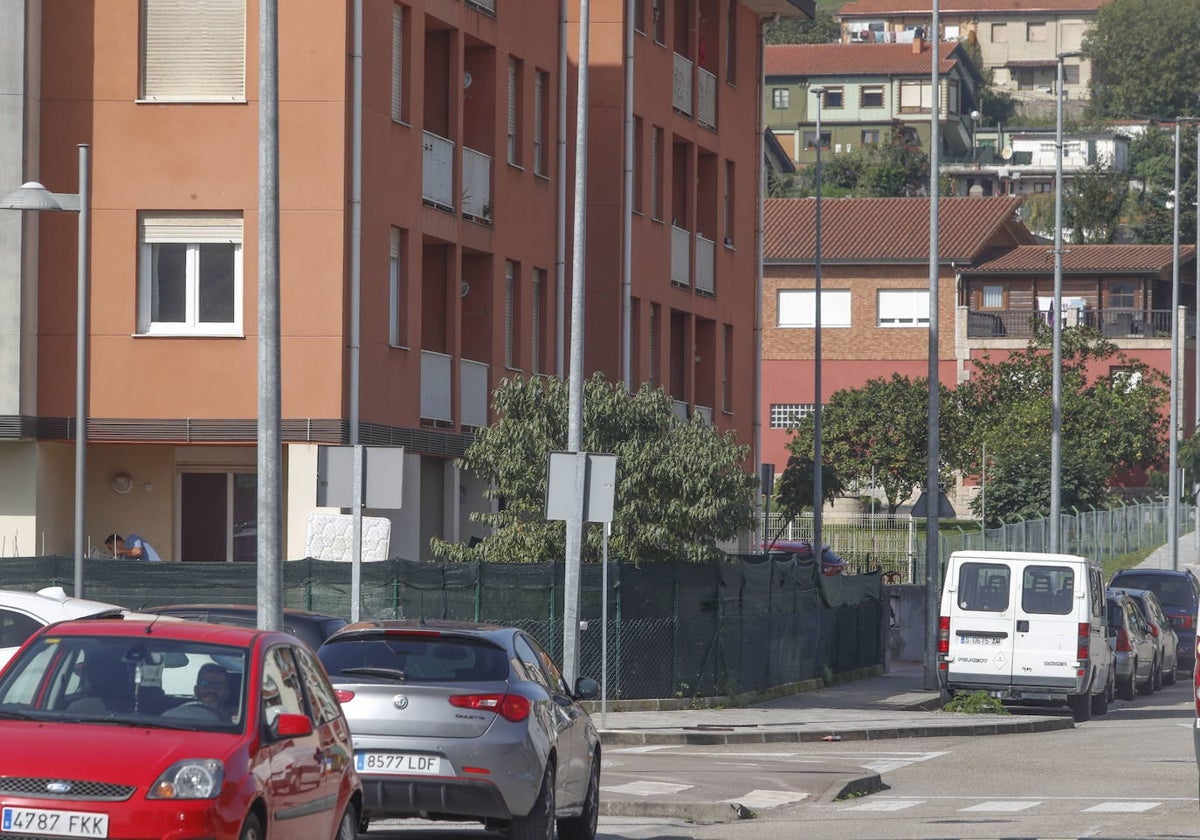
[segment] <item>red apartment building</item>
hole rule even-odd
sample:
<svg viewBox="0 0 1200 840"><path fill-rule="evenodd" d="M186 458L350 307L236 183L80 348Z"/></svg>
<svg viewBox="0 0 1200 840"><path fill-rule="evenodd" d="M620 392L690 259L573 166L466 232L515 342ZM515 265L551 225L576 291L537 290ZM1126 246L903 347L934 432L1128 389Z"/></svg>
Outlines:
<svg viewBox="0 0 1200 840"><path fill-rule="evenodd" d="M288 0L278 3L278 54L283 476L287 558L305 557L309 515L317 509L317 447L350 442L405 448L403 508L367 513L390 520L389 556L426 559L431 536L467 541L479 527L467 515L488 505L480 482L454 465L476 428L489 423L489 394L506 376L565 375L570 279L579 7L526 0ZM93 548L110 532L138 531L169 560L251 560L255 556L257 379L259 6L250 0L19 0L0 6L0 56L10 109L0 133L0 194L33 179L60 193L77 191L76 144L91 146L90 360L85 531ZM811 0L648 0L626 21L623 2L592 2L586 251L586 371L667 387L682 414L698 413L750 445L755 441L763 21L774 13L811 15ZM0 554L71 553L73 479L76 218L72 214L0 212L0 341ZM361 9L361 66L355 49L357 8Z"/></svg>

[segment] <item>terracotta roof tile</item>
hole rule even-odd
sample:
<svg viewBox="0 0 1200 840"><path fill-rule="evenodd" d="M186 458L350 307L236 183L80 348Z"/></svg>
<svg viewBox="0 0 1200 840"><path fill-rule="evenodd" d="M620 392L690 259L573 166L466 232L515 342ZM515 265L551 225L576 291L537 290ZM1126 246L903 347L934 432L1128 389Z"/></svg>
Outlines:
<svg viewBox="0 0 1200 840"><path fill-rule="evenodd" d="M1095 12L1111 0L941 0L938 12L942 15L989 13L1071 12ZM890 14L931 14L932 0L855 0L842 6L838 13L840 17L876 16Z"/></svg>
<svg viewBox="0 0 1200 840"><path fill-rule="evenodd" d="M1173 246L1169 244L1159 245L1063 245L1063 273L1162 273L1173 266ZM972 275L1022 273L1053 274L1054 266L1053 246L1048 244L1018 246L988 255L977 264L963 271ZM1180 262L1190 260L1195 256L1195 246L1185 245L1180 248Z"/></svg>
<svg viewBox="0 0 1200 840"><path fill-rule="evenodd" d="M809 76L898 74L929 75L931 67L931 54L928 48L914 54L912 44L789 44L765 46L765 76ZM939 72L948 74L955 66L959 57L953 54L959 45L944 41L940 46L941 61Z"/></svg>
<svg viewBox="0 0 1200 840"><path fill-rule="evenodd" d="M929 259L930 202L928 198L842 198L822 200L822 262L907 262ZM1000 196L996 197L946 197L939 201L939 260L970 263L1001 243L1031 243L1034 237L1015 218L1022 199L1018 197ZM811 262L815 255L815 198L799 199L768 199L764 205L764 260L779 262Z"/></svg>

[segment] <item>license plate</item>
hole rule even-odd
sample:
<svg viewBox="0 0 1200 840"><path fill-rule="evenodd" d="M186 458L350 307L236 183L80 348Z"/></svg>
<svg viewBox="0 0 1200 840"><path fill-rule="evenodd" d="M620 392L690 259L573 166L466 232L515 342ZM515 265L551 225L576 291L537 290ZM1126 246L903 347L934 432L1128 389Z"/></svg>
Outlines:
<svg viewBox="0 0 1200 840"><path fill-rule="evenodd" d="M28 835L47 835L89 838L108 838L108 815L84 812L8 807L4 807L0 815L0 832Z"/></svg>
<svg viewBox="0 0 1200 840"><path fill-rule="evenodd" d="M421 754L382 752L357 752L355 756L356 770L361 773L374 774L418 775L452 775L443 769L444 760L437 756Z"/></svg>
<svg viewBox="0 0 1200 840"><path fill-rule="evenodd" d="M960 643L967 645L980 645L991 646L1000 644L1001 639L996 637L963 636Z"/></svg>

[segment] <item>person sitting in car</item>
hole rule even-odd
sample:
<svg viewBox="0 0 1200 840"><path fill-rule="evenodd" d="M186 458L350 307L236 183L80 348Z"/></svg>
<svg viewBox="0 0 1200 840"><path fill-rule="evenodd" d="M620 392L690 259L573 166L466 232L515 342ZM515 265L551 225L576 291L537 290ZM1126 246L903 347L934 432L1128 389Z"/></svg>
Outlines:
<svg viewBox="0 0 1200 840"><path fill-rule="evenodd" d="M198 720L229 722L233 720L233 710L228 703L230 693L229 676L223 668L214 663L207 663L200 668L194 690L195 699L162 713L164 717L187 718Z"/></svg>

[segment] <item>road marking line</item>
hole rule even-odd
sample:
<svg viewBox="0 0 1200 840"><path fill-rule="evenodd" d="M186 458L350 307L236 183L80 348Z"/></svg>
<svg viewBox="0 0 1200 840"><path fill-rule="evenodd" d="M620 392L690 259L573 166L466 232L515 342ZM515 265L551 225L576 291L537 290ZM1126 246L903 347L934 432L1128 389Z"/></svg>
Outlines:
<svg viewBox="0 0 1200 840"><path fill-rule="evenodd" d="M805 799L810 794L806 792L779 790L753 790L742 796L725 800L727 802L739 804L751 809L760 809L776 807Z"/></svg>
<svg viewBox="0 0 1200 840"><path fill-rule="evenodd" d="M1083 813L1104 812L1144 812L1158 806L1160 802L1126 802L1118 801L1116 802L1107 802L1083 809Z"/></svg>
<svg viewBox="0 0 1200 840"><path fill-rule="evenodd" d="M883 800L872 802L868 801L858 805L842 809L840 810L849 811L897 811L921 805L923 802L919 800Z"/></svg>
<svg viewBox="0 0 1200 840"><path fill-rule="evenodd" d="M639 796L648 796L658 794L675 794L693 787L693 785L677 784L662 782L643 781L639 782L632 782L621 785L611 786L602 786L601 790L613 793L621 793Z"/></svg>
<svg viewBox="0 0 1200 840"><path fill-rule="evenodd" d="M984 811L1007 812L1015 812L1025 810L1044 803L1038 800L1030 801L1010 801L990 801L984 802L971 806L959 809L960 812L973 812Z"/></svg>

